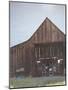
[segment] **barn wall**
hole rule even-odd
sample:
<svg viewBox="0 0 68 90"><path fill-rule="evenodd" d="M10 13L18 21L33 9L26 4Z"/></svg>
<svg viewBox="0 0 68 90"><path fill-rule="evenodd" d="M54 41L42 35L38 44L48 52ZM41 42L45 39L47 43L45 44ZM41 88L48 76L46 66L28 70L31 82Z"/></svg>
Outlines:
<svg viewBox="0 0 68 90"><path fill-rule="evenodd" d="M36 67L35 60L34 45L37 44L42 44L53 43L57 42L59 45L59 42L63 42L65 45L65 35L51 22L47 17L46 20L43 20L45 21L41 24L37 30L32 36L29 40L24 43L20 44L10 48L10 76L15 76L16 74L16 70L22 67L24 67L24 73L26 76L31 74L34 73L33 75L37 72L35 68Z"/></svg>

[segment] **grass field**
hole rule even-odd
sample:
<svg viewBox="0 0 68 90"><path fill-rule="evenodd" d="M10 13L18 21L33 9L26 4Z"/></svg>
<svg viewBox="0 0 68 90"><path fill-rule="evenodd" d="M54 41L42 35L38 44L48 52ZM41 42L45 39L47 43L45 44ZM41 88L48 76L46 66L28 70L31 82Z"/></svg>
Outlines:
<svg viewBox="0 0 68 90"><path fill-rule="evenodd" d="M65 85L65 78L61 76L53 76L55 77L51 76L49 77L29 77L23 78L25 77L21 78L11 78L10 81L10 88L14 88L25 87L35 87L46 86L50 86L61 85Z"/></svg>

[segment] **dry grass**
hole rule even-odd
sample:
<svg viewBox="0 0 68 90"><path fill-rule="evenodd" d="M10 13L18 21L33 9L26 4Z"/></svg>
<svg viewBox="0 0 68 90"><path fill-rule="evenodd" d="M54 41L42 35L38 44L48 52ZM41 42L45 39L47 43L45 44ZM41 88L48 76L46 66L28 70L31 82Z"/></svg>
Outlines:
<svg viewBox="0 0 68 90"><path fill-rule="evenodd" d="M47 86L52 86L61 85L65 85L65 78L60 76L56 77L55 75L55 77L51 76L52 77L34 77L36 78L32 77L20 78L17 79L15 78L10 79L10 88L14 88L25 87L34 87Z"/></svg>

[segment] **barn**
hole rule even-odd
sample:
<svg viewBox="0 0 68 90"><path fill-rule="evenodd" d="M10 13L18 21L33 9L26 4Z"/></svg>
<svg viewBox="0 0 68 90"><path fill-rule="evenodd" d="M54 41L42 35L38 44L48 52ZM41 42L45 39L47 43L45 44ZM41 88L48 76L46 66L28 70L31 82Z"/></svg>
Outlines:
<svg viewBox="0 0 68 90"><path fill-rule="evenodd" d="M34 34L32 35L30 39L24 42L12 47L10 47L10 61L9 65L10 67L9 71L10 73L10 77L19 76L30 76L30 75L34 77L41 76L48 76L53 75L51 76L61 75L65 75L65 62L66 64L65 59L66 61L65 56L65 37L66 37L64 33L50 20L46 16L46 18L38 28Z"/></svg>

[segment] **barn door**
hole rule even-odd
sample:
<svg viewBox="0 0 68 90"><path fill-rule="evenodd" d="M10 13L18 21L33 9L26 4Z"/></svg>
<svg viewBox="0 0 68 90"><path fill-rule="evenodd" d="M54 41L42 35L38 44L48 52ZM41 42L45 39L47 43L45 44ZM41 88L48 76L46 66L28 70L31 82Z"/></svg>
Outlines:
<svg viewBox="0 0 68 90"><path fill-rule="evenodd" d="M47 59L45 61L46 56L48 56L48 51L46 54L46 50L48 50L44 47L38 46L36 47L35 48L35 61L36 59L37 68L36 68L39 75L40 76L48 76L49 74L48 70L49 72L49 63Z"/></svg>

